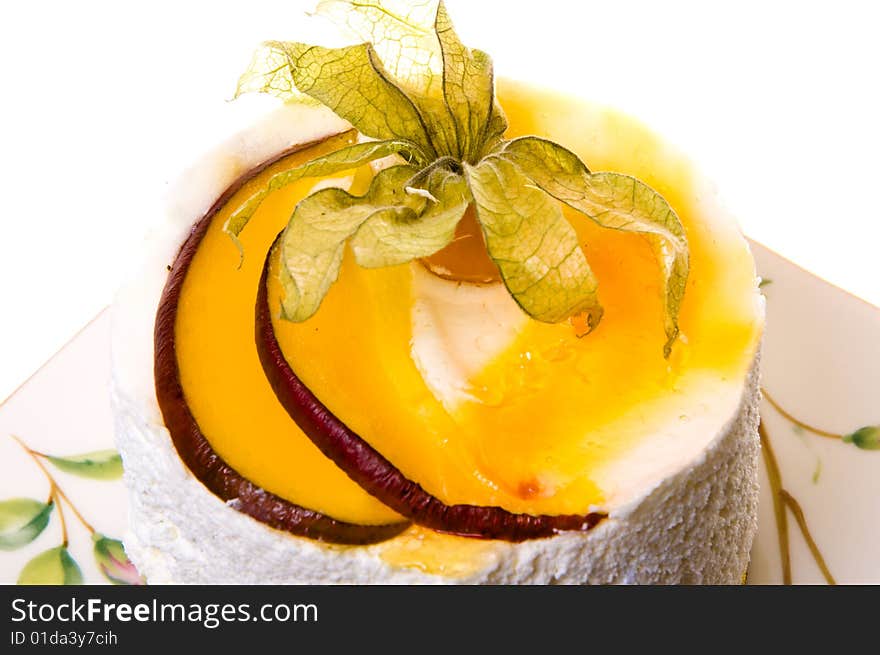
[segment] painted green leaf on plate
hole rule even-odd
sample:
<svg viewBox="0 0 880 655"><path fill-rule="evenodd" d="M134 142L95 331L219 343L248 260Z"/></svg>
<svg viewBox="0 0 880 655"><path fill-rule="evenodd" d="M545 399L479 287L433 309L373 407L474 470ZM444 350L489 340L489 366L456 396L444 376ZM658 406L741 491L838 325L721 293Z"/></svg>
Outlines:
<svg viewBox="0 0 880 655"><path fill-rule="evenodd" d="M94 546L93 550L96 563L104 576L114 584L119 585L140 585L145 583L125 552L122 542L96 532L93 536Z"/></svg>
<svg viewBox="0 0 880 655"><path fill-rule="evenodd" d="M78 585L83 583L82 573L78 565L69 552L66 546L59 546L43 552L36 556L28 562L20 573L17 584L22 585Z"/></svg>
<svg viewBox="0 0 880 655"><path fill-rule="evenodd" d="M31 542L40 535L48 523L54 504L50 502L46 503L27 498L14 498L0 502L0 550L13 550L21 547Z"/></svg>
<svg viewBox="0 0 880 655"><path fill-rule="evenodd" d="M108 449L76 455L66 456L47 456L48 460L59 470L82 477L94 479L111 480L121 478L123 471L122 460L116 450Z"/></svg>
<svg viewBox="0 0 880 655"><path fill-rule="evenodd" d="M880 426L867 426L843 437L843 442L850 443L861 449L868 450L880 450Z"/></svg>

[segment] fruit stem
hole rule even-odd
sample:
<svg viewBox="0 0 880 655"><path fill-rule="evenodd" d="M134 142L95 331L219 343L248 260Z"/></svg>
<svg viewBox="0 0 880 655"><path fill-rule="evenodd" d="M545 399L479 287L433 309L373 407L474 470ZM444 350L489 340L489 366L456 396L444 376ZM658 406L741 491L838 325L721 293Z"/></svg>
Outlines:
<svg viewBox="0 0 880 655"><path fill-rule="evenodd" d="M66 525L61 500L65 502L83 526L93 535L96 531L94 528L83 516L57 482L41 460L40 458L47 458L50 456L30 448L22 439L15 435L10 435L33 460L43 473L49 482L50 486L50 496L55 499L61 521L64 546L68 544Z"/></svg>
<svg viewBox="0 0 880 655"><path fill-rule="evenodd" d="M779 414L797 426L818 436L833 439L842 439L843 435L836 433L830 432L817 428L798 419L785 410L768 392L766 388L762 388L762 395Z"/></svg>

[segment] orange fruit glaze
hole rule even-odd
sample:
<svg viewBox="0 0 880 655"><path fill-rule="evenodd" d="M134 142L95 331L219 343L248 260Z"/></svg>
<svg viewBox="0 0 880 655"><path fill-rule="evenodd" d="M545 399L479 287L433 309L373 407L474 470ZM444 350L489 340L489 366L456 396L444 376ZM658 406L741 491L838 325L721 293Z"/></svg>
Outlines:
<svg viewBox="0 0 880 655"><path fill-rule="evenodd" d="M241 475L264 489L294 503L346 522L377 525L399 521L400 517L355 484L311 443L279 404L263 372L254 341L254 310L258 286L266 255L274 239L287 222L293 207L315 185L315 180L302 181L269 196L241 235L245 256L239 269L239 253L228 235L221 230L230 213L266 183L273 174L345 145L350 139L337 137L283 159L250 181L215 215L189 267L181 293L175 330L177 356L184 395L200 429L214 450Z"/></svg>
<svg viewBox="0 0 880 655"><path fill-rule="evenodd" d="M535 134L553 139L578 153L592 170L611 170L635 175L664 195L682 219L690 244L691 273L680 319L683 337L668 361L662 357L663 331L659 268L646 242L638 235L602 229L572 210L565 213L578 232L597 278L605 315L597 330L581 339L569 323L549 325L530 320L505 350L468 381L474 399L446 409L428 387L411 357L414 264L373 270L358 268L348 253L341 272L316 315L301 324L275 320L276 337L293 369L327 407L414 481L444 502L500 506L513 512L557 514L586 513L607 499L593 472L624 456L652 431L664 429L669 408L687 413L690 391L703 380L743 381L752 363L763 324L756 297L754 264L746 243L732 220L705 215L695 174L688 163L637 122L615 111L501 80L497 92L511 125L508 135ZM253 469L264 474L285 465L268 447ZM282 292L275 275L270 275L270 303L277 317ZM276 199L263 213L291 209ZM719 416L718 430L729 417Z"/></svg>

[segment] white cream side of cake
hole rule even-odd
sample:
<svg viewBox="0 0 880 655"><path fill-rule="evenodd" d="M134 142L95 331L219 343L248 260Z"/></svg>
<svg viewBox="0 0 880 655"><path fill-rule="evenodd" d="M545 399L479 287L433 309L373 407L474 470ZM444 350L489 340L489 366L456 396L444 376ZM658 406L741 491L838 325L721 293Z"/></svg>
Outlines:
<svg viewBox="0 0 880 655"><path fill-rule="evenodd" d="M283 149L341 131L349 126L324 109L287 105L260 119L198 162L177 184L165 211L165 225L152 237L144 267L120 293L114 306L112 399L118 447L123 457L130 501L130 526L124 540L128 555L150 583L697 583L738 583L748 564L748 554L756 529L758 443L756 435L759 388L757 355L747 380L732 381L722 389L707 389L707 414L684 428L648 440L622 461L598 473L610 493L610 517L593 530L520 543L493 542L480 552L466 574L453 577L426 574L414 568L392 567L380 556L387 543L366 547L329 546L272 529L231 508L209 491L182 465L162 420L155 395L153 375L153 331L155 312L171 264L194 222L239 175ZM699 194L703 216L724 215L711 190Z"/></svg>

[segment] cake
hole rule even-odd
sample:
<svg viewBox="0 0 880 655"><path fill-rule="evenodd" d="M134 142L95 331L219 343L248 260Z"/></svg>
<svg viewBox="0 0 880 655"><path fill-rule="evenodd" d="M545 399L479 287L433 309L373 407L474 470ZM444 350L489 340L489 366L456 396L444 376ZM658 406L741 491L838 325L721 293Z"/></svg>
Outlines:
<svg viewBox="0 0 880 655"><path fill-rule="evenodd" d="M162 230L150 245L142 272L120 293L114 308L112 402L131 505L126 552L150 583L463 583L467 584L740 583L756 529L759 369L763 306L748 245L709 184L683 156L634 120L612 109L508 80L493 81L485 119L475 130L456 133L457 157L447 155L452 131L429 125L431 156L420 161L411 120L391 128L401 139L387 147L375 125L342 104L299 102L300 91L323 97L320 75L309 83L296 75L330 51L272 42L242 80L244 90L270 90L289 101L235 135L194 165L177 185ZM487 67L485 55L459 45L441 3L431 6L430 35L470 65L459 78L464 89ZM380 42L344 51L409 90L413 80ZM344 11L349 27L375 20L370 3L322 2L326 13ZM266 76L265 58L282 55L297 89ZM481 104L458 108L471 117ZM426 90L418 111L432 106ZM333 70L334 85L346 71Z"/></svg>

